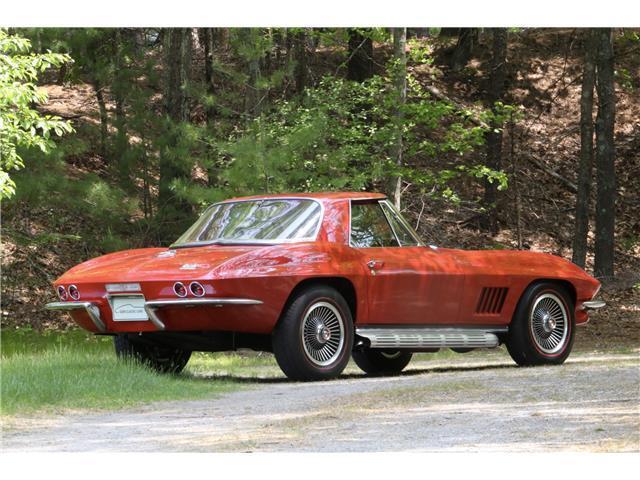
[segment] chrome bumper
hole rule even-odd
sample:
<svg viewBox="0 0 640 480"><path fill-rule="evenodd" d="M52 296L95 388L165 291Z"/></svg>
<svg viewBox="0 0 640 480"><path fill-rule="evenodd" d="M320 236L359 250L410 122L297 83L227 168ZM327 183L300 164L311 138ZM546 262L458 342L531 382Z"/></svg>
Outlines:
<svg viewBox="0 0 640 480"><path fill-rule="evenodd" d="M106 332L106 327L100 316L99 308L96 304L89 302L53 302L45 305L45 308L49 310L60 310L65 311L81 309L85 310L96 327L101 332Z"/></svg>
<svg viewBox="0 0 640 480"><path fill-rule="evenodd" d="M592 301L588 301L582 302L582 310L594 310L599 309L605 306L606 304L604 301L600 300L590 300Z"/></svg>
<svg viewBox="0 0 640 480"><path fill-rule="evenodd" d="M144 308L150 320L160 331L166 328L164 324L157 315L157 310L161 308L171 307L172 308L187 308L206 305L221 307L225 305L258 305L263 303L262 301L250 299L234 298L201 298L197 299L181 299L159 300L153 300L145 302Z"/></svg>
<svg viewBox="0 0 640 480"><path fill-rule="evenodd" d="M234 298L198 298L196 299L183 299L151 300L145 302L144 308L150 320L157 329L162 330L167 328L157 314L158 309L169 307L174 308L187 308L207 305L221 307L225 305L259 305L264 302L252 299ZM44 305L47 310L61 310L66 311L80 309L84 309L87 313L96 327L101 332L106 332L106 327L100 316L99 308L95 303L89 302L55 302Z"/></svg>

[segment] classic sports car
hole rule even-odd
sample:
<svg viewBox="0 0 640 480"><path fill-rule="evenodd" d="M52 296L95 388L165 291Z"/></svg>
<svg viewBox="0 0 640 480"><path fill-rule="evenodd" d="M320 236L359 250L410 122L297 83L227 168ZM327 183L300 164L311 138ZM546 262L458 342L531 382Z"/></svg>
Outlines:
<svg viewBox="0 0 640 480"><path fill-rule="evenodd" d="M553 255L519 251L465 251L426 246L384 195L361 192L255 196L214 203L170 248L148 248L113 253L84 262L63 274L54 284L60 301L47 304L48 309L69 311L76 323L95 334L113 335L117 356L134 357L163 372L179 372L187 363L192 351L220 351L248 348L273 352L283 372L293 380L317 380L339 376L351 357L368 374L398 374L409 362L413 353L449 348L459 352L504 344L518 365L561 364L572 349L575 326L588 322L588 310L603 307L605 302L593 300L600 287L599 282L570 262Z"/></svg>

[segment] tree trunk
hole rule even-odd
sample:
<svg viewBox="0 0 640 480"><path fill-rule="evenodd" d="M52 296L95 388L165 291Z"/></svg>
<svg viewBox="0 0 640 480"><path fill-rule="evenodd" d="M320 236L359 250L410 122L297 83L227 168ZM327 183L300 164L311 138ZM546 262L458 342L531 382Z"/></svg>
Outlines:
<svg viewBox="0 0 640 480"><path fill-rule="evenodd" d="M164 105L166 114L173 120L179 122L189 120L188 96L187 97L186 88L190 79L191 41L191 33L190 29L182 28L171 28L165 30L164 43L165 78L164 87Z"/></svg>
<svg viewBox="0 0 640 480"><path fill-rule="evenodd" d="M466 66L472 55L473 50L476 46L478 42L479 32L479 28L460 28L459 31L457 44L452 54L450 63L452 71L461 71Z"/></svg>
<svg viewBox="0 0 640 480"><path fill-rule="evenodd" d="M256 37L261 29L247 28L242 28L239 33L241 41L244 43L245 57L248 78L247 85L247 92L245 98L245 112L249 118L260 115L262 107L262 100L263 92L259 85L261 74L260 61L263 52L255 50L257 44Z"/></svg>
<svg viewBox="0 0 640 480"><path fill-rule="evenodd" d="M99 108L100 124L100 154L105 162L108 156L107 146L108 132L108 114L104 97L101 82L96 79L93 83L95 93Z"/></svg>
<svg viewBox="0 0 640 480"><path fill-rule="evenodd" d="M595 240L595 263L594 270L595 276L604 279L612 279L614 275L614 238L616 185L614 131L616 103L614 85L614 58L612 38L612 32L610 28L598 30L597 78L596 85L598 96L598 110L595 129L596 135L596 152L595 156L597 176L596 229Z"/></svg>
<svg viewBox="0 0 640 480"><path fill-rule="evenodd" d="M191 29L181 28L165 29L163 37L164 59L164 109L169 121L165 147L161 148L160 159L159 201L158 212L165 224L177 228L179 224L189 218L188 214L191 210L189 203L181 199L175 197L173 185L176 180L189 180L191 171L191 164L176 149L179 143L179 124L189 120L189 102L187 91L190 76L192 41ZM161 231L161 239L162 237L165 231Z"/></svg>
<svg viewBox="0 0 640 480"><path fill-rule="evenodd" d="M491 30L493 35L492 57L490 63L490 76L487 101L487 105L493 112L497 114L496 102L502 101L505 89L507 42L507 32L505 28L496 28ZM492 121L489 131L485 134L487 150L486 165L493 170L500 170L502 166L502 143L503 135L501 122ZM497 197L497 184L485 180L484 204L486 213L482 221L482 226L490 231L494 235L498 233L497 209L496 205Z"/></svg>
<svg viewBox="0 0 640 480"><path fill-rule="evenodd" d="M215 45L216 29L212 28L203 28L202 31L202 41L204 49L204 59L205 67L204 71L205 75L205 86L207 94L210 97L209 101L213 101L215 94L213 64L214 59L213 52ZM216 114L215 107L209 104L206 108L206 112L207 123L212 122Z"/></svg>
<svg viewBox="0 0 640 480"><path fill-rule="evenodd" d="M295 34L295 66L294 73L296 89L296 93L302 93L307 83L308 68L307 63L307 50L306 46L307 42L307 35L305 29L300 29L300 31Z"/></svg>
<svg viewBox="0 0 640 480"><path fill-rule="evenodd" d="M397 166L401 168L403 164L403 137L404 109L407 94L406 75L407 62L406 57L406 28L393 28L394 57L394 80L396 92L396 106L394 110L394 122L395 136L392 156ZM401 204L402 182L402 177L400 173L396 179L394 193L394 204L399 211Z"/></svg>
<svg viewBox="0 0 640 480"><path fill-rule="evenodd" d="M589 213L592 177L593 157L594 153L593 146L593 93L595 81L595 67L597 47L597 37L594 30L590 29L585 32L584 47L583 73L580 106L581 115L580 120L580 135L581 141L577 199L576 203L575 226L573 245L572 261L581 268L585 268L587 248L587 238L589 227Z"/></svg>
<svg viewBox="0 0 640 480"><path fill-rule="evenodd" d="M509 155L512 167L512 178L511 182L514 189L515 196L516 218L516 233L518 250L522 250L523 246L522 227L522 205L519 186L517 158L515 154L515 124L513 111L510 112L509 127L509 138L510 150Z"/></svg>
<svg viewBox="0 0 640 480"><path fill-rule="evenodd" d="M373 54L373 43L369 32L363 32L362 29L349 29L348 34L349 34L348 49L349 56L347 62L348 71L347 76L348 79L360 82L372 77L374 73Z"/></svg>

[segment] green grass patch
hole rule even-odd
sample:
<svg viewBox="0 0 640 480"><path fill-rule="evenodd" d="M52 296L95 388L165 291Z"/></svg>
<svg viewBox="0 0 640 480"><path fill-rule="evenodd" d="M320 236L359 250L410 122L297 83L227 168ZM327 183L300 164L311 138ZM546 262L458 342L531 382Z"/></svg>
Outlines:
<svg viewBox="0 0 640 480"><path fill-rule="evenodd" d="M155 401L205 398L249 384L254 380L284 377L272 355L265 353L194 353L184 372L179 375L163 375L137 363L116 360L111 337L93 335L79 329L64 332L56 331L37 332L27 328L16 329L3 329L0 333L0 414L6 416L38 412L58 412L66 410L115 409L143 404ZM456 365L462 362L511 361L503 346L494 350L483 349L461 355L444 348L437 353L417 353L407 369L426 368L434 364ZM344 374L362 374L356 365L351 361ZM601 352L602 353L637 353L637 349ZM593 353L588 351L573 352L577 356Z"/></svg>
<svg viewBox="0 0 640 480"><path fill-rule="evenodd" d="M110 337L97 337L81 331L57 332L43 334L27 330L2 331L1 338L2 350L0 380L1 387L0 412L3 416L39 412L57 412L73 409L117 409L155 401L204 398L239 387L239 383L227 378L208 378L194 374L190 369L179 375L164 375L131 361L121 361L116 359ZM206 370L208 361L215 365L215 359L208 360L205 355L196 354L193 359L197 369Z"/></svg>
<svg viewBox="0 0 640 480"><path fill-rule="evenodd" d="M194 352L185 370L194 376L208 378L222 378L227 377L240 378L267 378L284 377L284 375L278 366L274 356L270 353L258 352L244 352L240 353L230 352L212 353Z"/></svg>

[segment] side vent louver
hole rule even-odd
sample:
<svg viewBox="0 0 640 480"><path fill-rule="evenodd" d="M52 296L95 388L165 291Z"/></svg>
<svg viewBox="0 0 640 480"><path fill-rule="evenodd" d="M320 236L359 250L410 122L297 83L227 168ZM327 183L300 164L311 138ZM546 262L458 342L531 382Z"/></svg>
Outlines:
<svg viewBox="0 0 640 480"><path fill-rule="evenodd" d="M505 287L486 287L482 289L476 309L476 314L499 314L502 309L509 289Z"/></svg>

